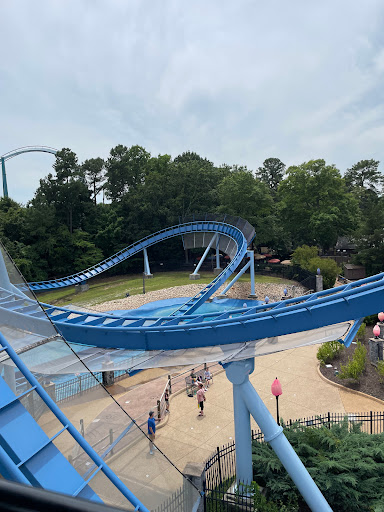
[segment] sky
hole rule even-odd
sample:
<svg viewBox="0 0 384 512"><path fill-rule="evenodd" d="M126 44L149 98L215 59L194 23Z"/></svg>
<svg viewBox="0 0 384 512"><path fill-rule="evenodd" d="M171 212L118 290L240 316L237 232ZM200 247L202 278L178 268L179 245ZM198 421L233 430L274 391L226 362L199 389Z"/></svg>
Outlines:
<svg viewBox="0 0 384 512"><path fill-rule="evenodd" d="M68 147L78 155L79 162L96 157L107 158L111 148L119 144L142 146L153 155L168 154L174 158L186 150L193 151L217 164L244 165L255 171L269 157L278 157L287 165L297 165L314 158L322 158L343 172L359 160L372 158L382 161L379 169L384 171L382 152L384 145L384 4L381 0L349 1L273 0L269 2L250 0L196 0L189 2L178 0L149 1L121 0L0 0L0 102L1 107L0 156L22 146ZM52 172L53 155L29 152L6 163L9 195L24 205L32 198L41 178Z"/></svg>

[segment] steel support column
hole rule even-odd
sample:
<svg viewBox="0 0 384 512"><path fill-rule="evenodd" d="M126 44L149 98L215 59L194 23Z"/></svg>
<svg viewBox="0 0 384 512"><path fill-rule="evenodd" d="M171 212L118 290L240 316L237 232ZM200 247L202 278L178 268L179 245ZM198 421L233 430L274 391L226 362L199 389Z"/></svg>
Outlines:
<svg viewBox="0 0 384 512"><path fill-rule="evenodd" d="M251 293L250 297L254 298L255 296L256 298L255 291L255 276L254 257L254 251L252 250L248 250L247 253L247 255L250 259L250 271L251 289Z"/></svg>
<svg viewBox="0 0 384 512"><path fill-rule="evenodd" d="M241 385L248 377L248 372L252 373L254 366L254 360L247 360L248 368L245 368L243 361L230 363L224 366L226 371L226 376L233 386L234 417L235 429L236 465L236 476L238 485L244 484L249 486L253 480L252 461L252 445L250 419L250 414L242 396Z"/></svg>
<svg viewBox="0 0 384 512"><path fill-rule="evenodd" d="M196 275L198 272L201 266L208 254L212 246L217 239L217 234L215 234L212 238L207 247L199 263L196 268L192 274L192 275Z"/></svg>
<svg viewBox="0 0 384 512"><path fill-rule="evenodd" d="M283 429L275 421L249 380L249 375L253 370L254 359L248 359L225 365L228 378L238 386L238 393L242 398L244 404L259 426L264 435L264 440L270 444L297 487L299 491L310 508L314 512L333 512L322 494L288 441L283 433ZM239 471L242 471L241 476L248 474L249 468L249 460L243 452L245 443L241 441L239 457L242 465ZM238 458L236 445L236 459ZM243 411L241 404L240 411Z"/></svg>
<svg viewBox="0 0 384 512"><path fill-rule="evenodd" d="M2 173L3 192L3 198L8 197L8 193L7 182L5 164L5 159L2 157L1 159Z"/></svg>
<svg viewBox="0 0 384 512"><path fill-rule="evenodd" d="M144 273L146 277L152 277L152 275L150 271L149 261L148 257L147 250L146 248L143 249L144 263Z"/></svg>
<svg viewBox="0 0 384 512"><path fill-rule="evenodd" d="M226 293L235 283L246 271L250 267L251 263L250 260L241 270L235 277L226 287L221 293L221 295L225 295Z"/></svg>
<svg viewBox="0 0 384 512"><path fill-rule="evenodd" d="M214 270L215 274L219 274L222 270L221 266L220 265L220 257L219 246L220 238L218 235L216 243L216 266Z"/></svg>

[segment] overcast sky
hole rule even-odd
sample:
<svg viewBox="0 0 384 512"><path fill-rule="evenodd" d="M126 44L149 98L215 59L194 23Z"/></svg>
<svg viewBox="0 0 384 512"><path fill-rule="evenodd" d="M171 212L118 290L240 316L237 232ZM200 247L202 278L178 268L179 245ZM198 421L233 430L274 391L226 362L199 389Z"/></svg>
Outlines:
<svg viewBox="0 0 384 512"><path fill-rule="evenodd" d="M379 0L352 2L348 0L316 1L198 0L187 2L180 0L146 1L126 0L0 0L0 85L1 117L0 155L21 146L44 145L56 148L68 147L77 153L80 162L88 158L108 156L110 149L118 144L143 146L154 156L167 153L174 157L186 150L193 150L217 164L243 164L254 170L268 157L278 157L287 165L298 164L313 158L323 158L343 171L361 159L372 158L383 161L379 168L384 171L384 103L384 3ZM7 163L9 196L24 204L32 198L40 179L50 173L53 155L33 153L16 157Z"/></svg>

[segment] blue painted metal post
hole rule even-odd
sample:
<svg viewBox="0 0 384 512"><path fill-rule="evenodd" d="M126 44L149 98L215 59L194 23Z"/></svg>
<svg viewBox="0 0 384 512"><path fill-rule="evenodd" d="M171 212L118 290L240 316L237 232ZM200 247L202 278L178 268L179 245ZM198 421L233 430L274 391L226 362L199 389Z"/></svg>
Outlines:
<svg viewBox="0 0 384 512"><path fill-rule="evenodd" d="M217 238L217 234L216 234L214 235L213 235L211 240L208 245L199 263L194 271L191 275L196 275L209 252L212 246L215 242Z"/></svg>
<svg viewBox="0 0 384 512"><path fill-rule="evenodd" d="M256 298L255 289L255 277L254 258L254 252L253 250L249 250L248 252L247 250L247 255L250 259L250 271L251 289L251 293L249 297L252 298Z"/></svg>
<svg viewBox="0 0 384 512"><path fill-rule="evenodd" d="M147 249L145 248L143 249L144 261L144 273L146 276L147 277L152 277L152 275L150 271L149 261L148 258Z"/></svg>
<svg viewBox="0 0 384 512"><path fill-rule="evenodd" d="M235 369L236 375L240 374L242 365L244 378L239 387L244 403L264 434L264 440L269 443L277 455L308 505L313 512L333 512L322 494L288 441L283 433L282 427L278 426L267 408L250 382L248 377L250 365L253 364L253 360L244 360L236 363L237 365Z"/></svg>
<svg viewBox="0 0 384 512"><path fill-rule="evenodd" d="M221 237L217 236L216 247L216 266L214 270L215 275L216 274L219 274L222 270L221 266L220 265L220 257L219 246L220 238Z"/></svg>
<svg viewBox="0 0 384 512"><path fill-rule="evenodd" d="M221 295L225 295L226 293L235 283L246 271L250 266L250 260L235 277L227 286L221 293Z"/></svg>
<svg viewBox="0 0 384 512"><path fill-rule="evenodd" d="M248 374L253 372L254 367L254 363L253 359L246 360L247 368L244 367L243 361L230 363L223 365L226 371L226 376L233 385L234 416L235 428L236 469L236 476L238 485L242 484L250 485L253 479L252 462L252 445L250 419L250 414L243 399L240 386L248 378Z"/></svg>
<svg viewBox="0 0 384 512"><path fill-rule="evenodd" d="M7 182L5 164L5 160L2 156L1 160L2 170L3 194L3 197L8 197L8 193Z"/></svg>

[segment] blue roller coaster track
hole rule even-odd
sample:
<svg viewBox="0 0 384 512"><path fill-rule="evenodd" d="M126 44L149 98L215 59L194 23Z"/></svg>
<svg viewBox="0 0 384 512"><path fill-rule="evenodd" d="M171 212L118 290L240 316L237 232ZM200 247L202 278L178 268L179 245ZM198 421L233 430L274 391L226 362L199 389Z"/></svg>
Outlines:
<svg viewBox="0 0 384 512"><path fill-rule="evenodd" d="M93 346L147 350L171 350L226 345L305 331L350 320L357 320L384 308L384 273L340 287L275 303L246 307L235 311L200 315L196 313L200 305L208 299L239 266L245 255L251 236L246 237L240 228L227 223L212 221L191 222L165 229L141 240L98 264L84 271L61 279L30 283L32 290L50 290L80 283L101 273L140 251L168 238L196 232L216 234L227 238L237 248L232 261L214 280L188 301L173 315L153 318L121 317L114 315L81 312L46 304L44 312L38 303L23 293L23 287L10 286L3 280L0 292L0 315L19 328L49 336L52 322L67 341ZM97 468L106 475L137 510L147 511L146 507L126 488L65 417L2 334L0 334L0 352L7 354L32 386L26 393L36 391L62 424L62 429L51 437L47 436L20 402L24 393L16 395L0 376L0 472L9 479L95 500L100 500L89 485L90 481L79 476L54 444L55 439L64 429L70 433L90 457Z"/></svg>
<svg viewBox="0 0 384 512"><path fill-rule="evenodd" d="M148 350L170 350L236 343L305 331L363 317L381 309L384 304L384 273L360 281L317 293L280 302L249 307L236 311L201 315L193 314L221 285L243 260L249 243L240 228L221 222L207 221L186 223L163 230L145 238L85 271L57 280L30 283L32 290L54 289L81 282L106 270L145 248L168 238L195 232L221 233L236 243L236 254L230 263L216 278L182 306L175 315L154 318L120 317L113 315L81 312L66 308L45 305L47 315L67 341L100 347ZM44 313L34 310L33 305L13 292L3 291L0 300L0 308L4 308L22 324L45 323Z"/></svg>

